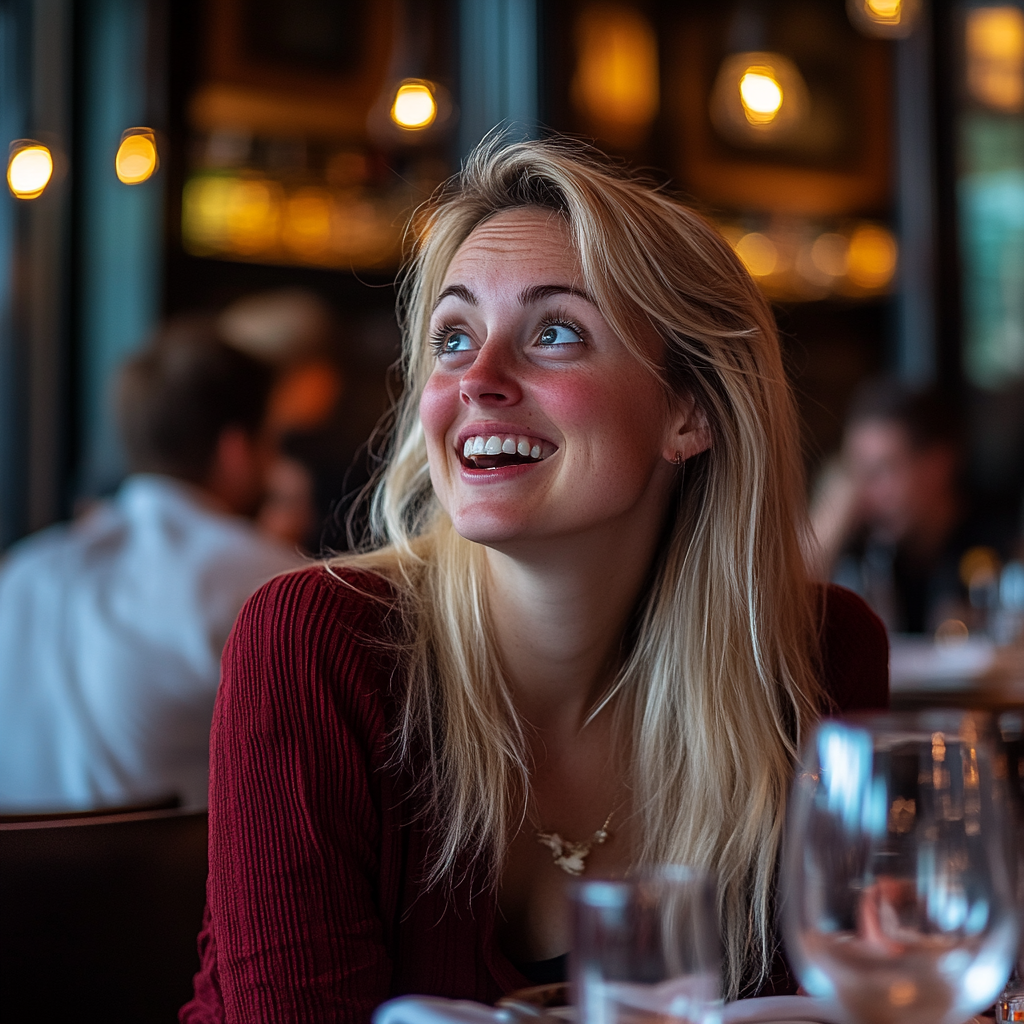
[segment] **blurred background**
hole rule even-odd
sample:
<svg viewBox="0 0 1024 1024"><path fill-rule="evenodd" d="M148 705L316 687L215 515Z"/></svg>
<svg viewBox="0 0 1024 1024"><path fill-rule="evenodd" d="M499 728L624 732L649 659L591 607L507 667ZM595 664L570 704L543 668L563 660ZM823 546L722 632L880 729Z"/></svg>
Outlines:
<svg viewBox="0 0 1024 1024"><path fill-rule="evenodd" d="M937 385L966 410L968 484L975 499L1015 509L1024 483L1024 4L1016 0L631 0L0 0L0 137L8 145L7 190L0 202L0 548L114 490L126 471L107 400L112 371L163 319L186 310L221 314L250 350L297 368L271 411L323 491L317 515L342 493L344 469L388 402L388 368L398 353L393 284L408 216L490 127L510 121L520 133L573 132L668 183L717 223L774 304L801 410L810 476L839 448L847 406L863 380L886 372L914 387Z"/></svg>

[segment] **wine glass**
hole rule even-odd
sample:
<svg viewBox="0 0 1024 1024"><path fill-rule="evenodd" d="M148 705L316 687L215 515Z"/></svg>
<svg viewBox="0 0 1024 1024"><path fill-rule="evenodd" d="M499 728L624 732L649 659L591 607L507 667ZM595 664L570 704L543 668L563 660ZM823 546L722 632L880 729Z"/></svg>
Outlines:
<svg viewBox="0 0 1024 1024"><path fill-rule="evenodd" d="M1004 760L998 750L991 718L962 711L854 716L821 722L806 746L794 785L783 862L783 924L787 953L803 986L811 995L838 1001L851 1019L876 1024L958 1024L995 1002L1014 964L1018 933L1012 866L1012 813Z"/></svg>
<svg viewBox="0 0 1024 1024"><path fill-rule="evenodd" d="M721 958L715 884L709 874L680 866L665 866L625 880L586 880L575 883L570 889L573 941L570 957L570 977L581 1024L664 1024L666 1016L695 1024L714 1024L721 1019Z"/></svg>

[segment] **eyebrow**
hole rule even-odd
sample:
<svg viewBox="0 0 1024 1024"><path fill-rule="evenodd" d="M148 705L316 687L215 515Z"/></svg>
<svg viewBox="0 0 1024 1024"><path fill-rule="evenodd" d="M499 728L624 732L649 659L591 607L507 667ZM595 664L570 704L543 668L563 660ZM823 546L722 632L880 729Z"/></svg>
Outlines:
<svg viewBox="0 0 1024 1024"><path fill-rule="evenodd" d="M584 290L568 285L551 285L532 286L524 290L519 297L520 304L524 306L533 304L554 295L566 294L580 298L596 306L592 296Z"/></svg>
<svg viewBox="0 0 1024 1024"><path fill-rule="evenodd" d="M547 284L531 286L522 291L519 296L519 303L523 306L531 305L551 296L565 294L574 296L596 305L592 296L584 290L568 285ZM449 286L442 291L434 305L435 310L443 300L449 297L456 297L473 306L479 306L477 297L467 286L459 284Z"/></svg>
<svg viewBox="0 0 1024 1024"><path fill-rule="evenodd" d="M460 284L456 284L449 286L442 291L435 303L433 308L436 309L445 298L452 297L456 297L461 299L470 305L477 306L478 302L477 298L469 288Z"/></svg>

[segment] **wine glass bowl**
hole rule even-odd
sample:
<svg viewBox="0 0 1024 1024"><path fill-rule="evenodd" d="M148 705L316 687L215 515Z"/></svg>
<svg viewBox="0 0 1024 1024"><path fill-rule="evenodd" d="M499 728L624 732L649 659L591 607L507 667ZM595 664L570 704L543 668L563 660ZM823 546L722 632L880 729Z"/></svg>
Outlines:
<svg viewBox="0 0 1024 1024"><path fill-rule="evenodd" d="M854 1021L881 1024L958 1024L995 1002L1014 964L1018 929L1012 872L1012 813L1004 763L991 718L967 712L936 711L862 716L820 722L804 751L793 788L783 864L783 925L787 951L801 984L812 995L837 1001Z"/></svg>

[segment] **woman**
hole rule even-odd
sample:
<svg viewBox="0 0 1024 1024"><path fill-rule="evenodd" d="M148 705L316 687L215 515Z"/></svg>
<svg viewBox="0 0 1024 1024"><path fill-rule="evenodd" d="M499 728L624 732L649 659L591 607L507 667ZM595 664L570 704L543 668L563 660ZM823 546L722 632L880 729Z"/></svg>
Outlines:
<svg viewBox="0 0 1024 1024"><path fill-rule="evenodd" d="M726 243L698 217L661 193L563 143L498 144L484 144L427 209L403 292L406 381L391 457L371 510L377 545L365 553L273 581L248 604L227 647L213 736L209 905L196 993L182 1020L363 1020L387 996L410 991L489 1000L541 977L569 946L562 901L572 873L621 874L642 863L672 861L712 867L719 877L729 995L769 989L774 957L773 884L786 795L798 738L823 710L885 704L887 651L882 627L854 597L835 590L826 600L806 582L798 541L803 496L796 425L770 310Z"/></svg>

